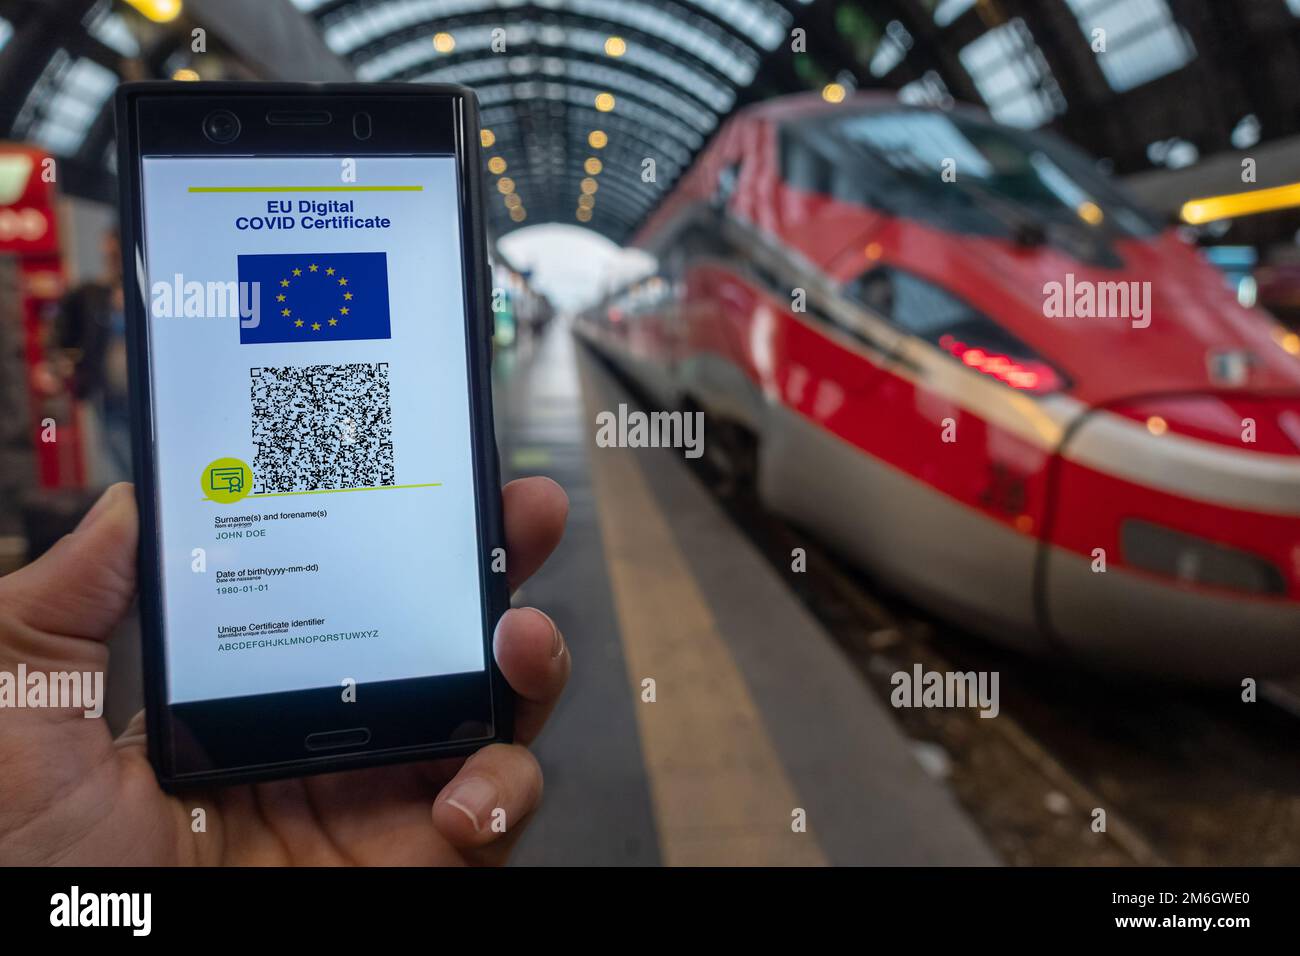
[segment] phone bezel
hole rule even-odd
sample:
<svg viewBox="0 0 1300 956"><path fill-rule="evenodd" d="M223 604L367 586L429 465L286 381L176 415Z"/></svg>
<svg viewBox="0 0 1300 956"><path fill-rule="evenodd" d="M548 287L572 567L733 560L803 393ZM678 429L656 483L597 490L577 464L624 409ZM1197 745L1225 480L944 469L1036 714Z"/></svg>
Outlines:
<svg viewBox="0 0 1300 956"><path fill-rule="evenodd" d="M442 84L350 84L138 82L120 85L115 98L134 465L140 520L139 576L149 755L161 783L168 788L305 775L418 759L461 755L513 736L513 695L492 653L492 632L510 602L504 574L493 570L492 553L505 544L490 378L492 321L477 100L468 88ZM145 155L210 156L346 156L446 154L457 159L473 470L478 521L485 672L357 685L356 702L343 704L339 687L168 705L158 525L143 219L142 160ZM366 727L371 733L365 745L316 754L306 748L307 734ZM241 134L230 143L213 143L202 134L202 119L214 109L230 109L240 119ZM274 128L264 120L271 111L330 110L330 124ZM364 141L352 135L352 117L357 111L371 114L370 134Z"/></svg>

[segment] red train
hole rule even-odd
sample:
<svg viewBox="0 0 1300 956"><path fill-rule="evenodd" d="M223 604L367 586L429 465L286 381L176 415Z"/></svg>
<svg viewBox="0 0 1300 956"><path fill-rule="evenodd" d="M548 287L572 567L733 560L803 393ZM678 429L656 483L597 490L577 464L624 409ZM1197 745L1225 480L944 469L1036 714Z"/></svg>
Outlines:
<svg viewBox="0 0 1300 956"><path fill-rule="evenodd" d="M764 505L816 533L912 598L1002 642L1028 650L1060 650L1096 663L1193 678L1236 681L1300 671L1300 338L1263 311L1243 308L1198 251L1135 205L1084 155L1052 136L1002 127L974 108L928 109L866 94L834 106L810 96L770 101L733 117L636 238L659 258L660 272L579 317L578 333L665 406L703 409L709 415L705 443L739 435L751 449Z"/></svg>

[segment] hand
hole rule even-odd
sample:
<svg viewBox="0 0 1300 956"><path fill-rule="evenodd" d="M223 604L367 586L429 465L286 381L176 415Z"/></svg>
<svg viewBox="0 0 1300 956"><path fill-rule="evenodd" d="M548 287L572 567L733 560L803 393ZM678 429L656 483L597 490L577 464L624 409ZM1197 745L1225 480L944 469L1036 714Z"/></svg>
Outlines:
<svg viewBox="0 0 1300 956"><path fill-rule="evenodd" d="M143 712L115 742L103 719L86 719L80 709L0 709L0 865L336 864L419 865L501 863L542 794L542 772L525 745L537 735L569 676L570 660L563 638L548 617L535 609L515 609L504 614L494 637L495 658L516 694L516 745L494 744L470 756L173 795L162 792L146 757ZM38 561L0 580L0 670L16 675L19 662L32 671L104 671L108 654L104 643L133 600L138 521L131 485L121 483L107 490L78 527ZM510 586L515 589L543 563L561 537L568 506L564 492L550 479L532 478L511 482L503 491ZM207 832L192 832L192 810L204 808ZM505 812L506 833L495 832L491 824L496 807Z"/></svg>

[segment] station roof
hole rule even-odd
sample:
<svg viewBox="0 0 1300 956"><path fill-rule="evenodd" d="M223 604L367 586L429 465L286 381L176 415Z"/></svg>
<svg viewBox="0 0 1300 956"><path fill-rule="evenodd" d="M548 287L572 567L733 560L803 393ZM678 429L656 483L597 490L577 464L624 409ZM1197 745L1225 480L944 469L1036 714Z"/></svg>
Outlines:
<svg viewBox="0 0 1300 956"><path fill-rule="evenodd" d="M0 135L36 142L68 160L65 189L110 197L112 123L105 108L115 81L126 77L339 78L457 82L476 88L481 102L493 185L490 222L496 236L538 221L583 222L618 242L625 241L667 192L718 127L738 106L785 93L813 90L832 100L860 88L892 89L910 103L943 103L956 99L982 104L1002 122L1025 127L1053 127L1123 173L1187 167L1207 155L1294 135L1300 122L1300 0L1262 0L1240 5L1204 0L477 0L0 0ZM204 53L191 49L196 25L212 34ZM310 33L315 45L281 39Z"/></svg>

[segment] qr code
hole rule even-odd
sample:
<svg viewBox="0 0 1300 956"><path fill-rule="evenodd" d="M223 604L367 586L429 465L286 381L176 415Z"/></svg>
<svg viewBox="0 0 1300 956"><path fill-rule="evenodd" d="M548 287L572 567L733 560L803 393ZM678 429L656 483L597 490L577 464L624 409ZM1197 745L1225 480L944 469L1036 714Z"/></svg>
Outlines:
<svg viewBox="0 0 1300 956"><path fill-rule="evenodd" d="M281 493L384 486L395 484L388 363L251 368L251 429L255 455L253 466L255 493Z"/></svg>

